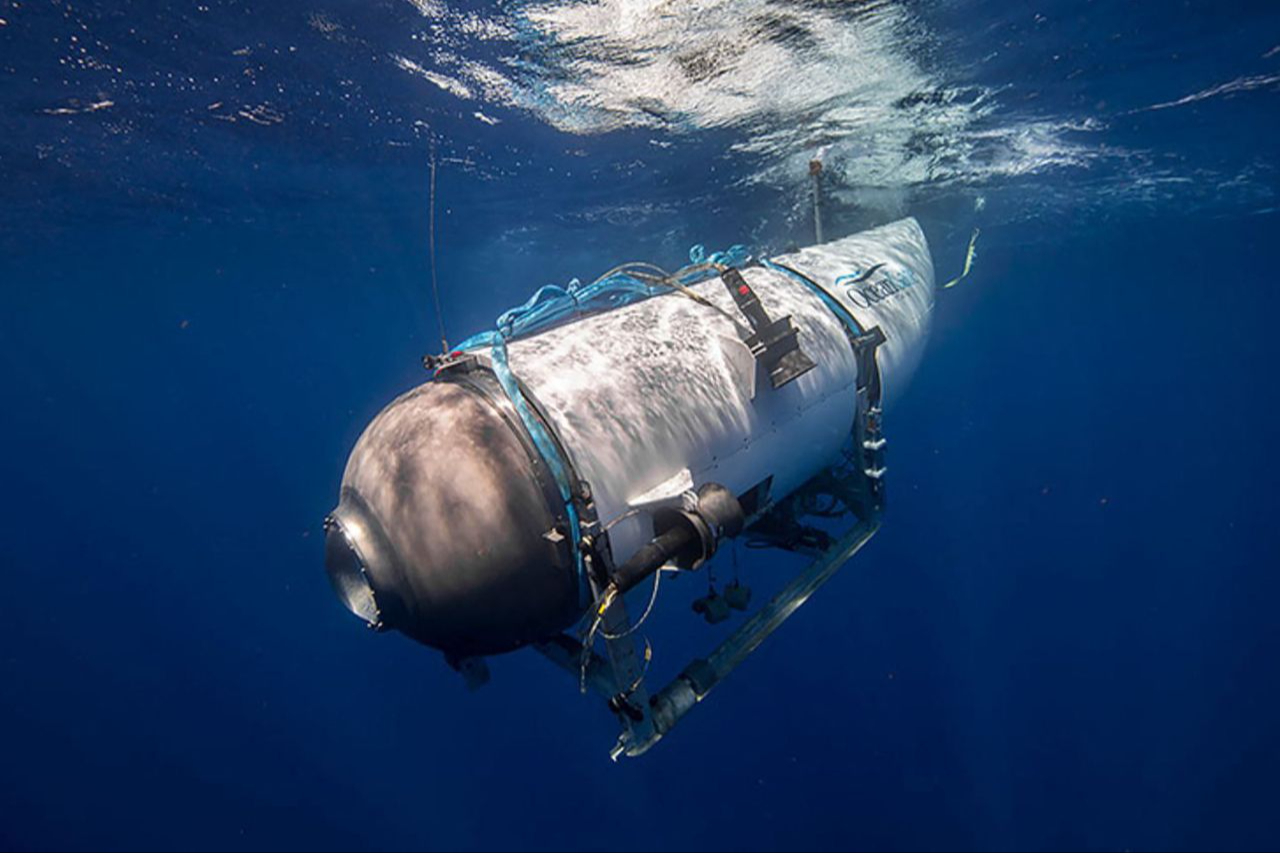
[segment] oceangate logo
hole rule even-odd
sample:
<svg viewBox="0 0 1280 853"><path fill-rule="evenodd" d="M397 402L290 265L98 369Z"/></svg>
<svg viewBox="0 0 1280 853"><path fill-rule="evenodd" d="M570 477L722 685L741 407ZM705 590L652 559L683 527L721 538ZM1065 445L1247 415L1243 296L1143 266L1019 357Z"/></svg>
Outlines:
<svg viewBox="0 0 1280 853"><path fill-rule="evenodd" d="M837 287L847 284L845 292L848 299L860 308L868 308L914 286L916 282L914 271L907 269L887 271L882 269L883 265L878 264L870 269L838 277L835 283Z"/></svg>

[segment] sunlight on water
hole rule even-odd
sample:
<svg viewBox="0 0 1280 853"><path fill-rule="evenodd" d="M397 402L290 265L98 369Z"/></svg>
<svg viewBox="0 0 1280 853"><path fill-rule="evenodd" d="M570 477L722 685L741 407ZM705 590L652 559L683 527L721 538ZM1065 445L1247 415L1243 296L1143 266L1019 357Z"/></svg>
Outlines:
<svg viewBox="0 0 1280 853"><path fill-rule="evenodd" d="M1025 216L1040 210L1127 200L1142 203L1169 197L1189 169L1158 151L1136 150L1108 139L1114 118L1190 104L1212 97L1276 88L1277 75L1246 76L1177 98L1113 112L1103 104L1066 114L1012 107L1009 82L983 82L979 69L937 59L956 34L933 31L909 5L889 2L778 3L767 0L606 0L518 5L488 18L454 11L441 0L409 0L429 24L421 41L430 44L429 58L457 78L427 77L457 97L527 111L561 131L588 136L629 128L677 138L716 129L733 134L727 150L752 157L756 166L737 180L783 187L801 182L808 159L823 158L838 202L900 215L915 190L931 193L1069 171L1079 182L1073 195L1058 187L1018 203ZM1246 200L1269 195L1264 181L1248 168L1215 176L1215 186L1233 188ZM412 73L427 76L417 64L398 55L394 61ZM1085 73L1080 68L1064 72L1068 81ZM1035 15L1036 25L1053 25L1044 15ZM1182 194L1204 193L1199 182ZM1080 198L1080 187L1090 187L1091 197Z"/></svg>
<svg viewBox="0 0 1280 853"><path fill-rule="evenodd" d="M341 2L306 11L274 6L251 18L232 0L173 10L152 26L86 6L9 3L0 44L29 46L0 56L14 108L0 113L0 158L15 169L0 218L19 229L36 209L51 213L68 201L40 190L42 177L52 175L144 217L157 205L190 212L234 209L237 196L315 199L322 175L356 163L420 170L431 150L517 204L525 190L509 191L510 179L544 180L546 156L571 152L576 168L560 170L577 190L563 217L627 218L627 206L658 210L761 189L792 223L804 219L809 159L822 159L828 201L872 224L934 202L968 208L979 194L988 200L987 221L1060 221L1084 211L1109 215L1167 204L1216 212L1275 207L1275 155L1229 133L1235 119L1267 110L1280 85L1280 48L1259 28L1259 48L1223 53L1192 13L1179 19L1186 47L1172 54L1150 43L1149 23L1136 12L1117 22L1083 17L1066 1L1015 9L991 0L948 0L936 3L739 0L609 0L466 5L462 0L399 0L376 6ZM225 170L226 153L247 151L256 157L283 155L300 170L261 169L252 182Z"/></svg>
<svg viewBox="0 0 1280 853"><path fill-rule="evenodd" d="M928 72L916 58L934 38L904 6L889 3L779 4L762 0L706 0L676 3L604 0L592 3L533 4L485 30L485 38L505 39L527 59L511 73L447 52L437 54L496 103L528 109L559 130L590 135L630 127L680 134L726 127L742 133L731 149L757 155L766 165L749 180L776 180L785 175L804 174L803 162L818 155L836 162L844 184L889 188L950 181L976 181L999 175L1025 175L1052 168L1084 166L1106 153L1101 147L1067 137L1097 131L1099 124L1085 120L999 121L999 92L950 80L944 72ZM456 31L466 29L442 2L414 2L424 16ZM473 96L466 84L431 77L434 83L466 99ZM421 68L397 56L402 68L422 75Z"/></svg>

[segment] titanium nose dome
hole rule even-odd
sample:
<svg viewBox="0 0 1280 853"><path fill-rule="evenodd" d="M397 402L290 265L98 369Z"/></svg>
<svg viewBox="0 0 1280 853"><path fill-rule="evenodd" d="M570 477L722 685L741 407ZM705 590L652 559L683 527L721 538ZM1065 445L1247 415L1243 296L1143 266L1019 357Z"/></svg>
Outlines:
<svg viewBox="0 0 1280 853"><path fill-rule="evenodd" d="M356 444L345 470L339 504L327 523L326 568L337 593L347 608L371 625L399 630L419 641L457 656L500 653L546 637L570 625L579 613L578 579L564 538L548 534L563 522L552 509L560 499L501 391L478 378L465 382L429 382L395 400L374 419Z"/></svg>

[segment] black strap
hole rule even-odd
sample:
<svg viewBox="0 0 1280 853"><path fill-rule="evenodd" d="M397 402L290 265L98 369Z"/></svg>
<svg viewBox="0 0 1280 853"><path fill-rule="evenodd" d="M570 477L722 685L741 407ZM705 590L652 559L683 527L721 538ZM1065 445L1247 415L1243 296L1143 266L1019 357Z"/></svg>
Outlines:
<svg viewBox="0 0 1280 853"><path fill-rule="evenodd" d="M737 306L751 326L752 334L743 338L757 360L769 373L772 385L776 390L816 367L816 363L800 349L797 331L789 315L773 321L753 290L737 270L729 266L721 274L721 279L730 292Z"/></svg>
<svg viewBox="0 0 1280 853"><path fill-rule="evenodd" d="M866 389L869 402L874 407L879 407L882 393L881 376L877 355L878 347L888 339L878 325L867 332L850 340L859 365L858 376L858 391Z"/></svg>

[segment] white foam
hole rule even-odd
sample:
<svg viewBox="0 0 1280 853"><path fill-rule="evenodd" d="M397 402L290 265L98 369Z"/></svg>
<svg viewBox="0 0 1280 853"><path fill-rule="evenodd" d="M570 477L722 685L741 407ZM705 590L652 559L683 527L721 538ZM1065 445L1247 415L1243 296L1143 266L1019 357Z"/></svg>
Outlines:
<svg viewBox="0 0 1280 853"><path fill-rule="evenodd" d="M822 159L830 198L895 216L907 212L924 194L959 186L981 191L1025 184L1024 178L1071 171L1073 184L1044 186L1018 203L1025 210L1075 207L1089 200L1078 197L1086 185L1093 200L1149 199L1168 161L1156 152L1128 150L1107 142L1105 122L1079 115L1054 115L1008 104L1013 92L973 81L972 69L951 68L939 60L947 34L931 32L906 3L780 3L773 0L557 0L512 5L484 16L450 9L443 0L409 0L429 21L429 40L437 54L433 71L397 55L397 64L456 95L529 112L564 132L587 136L631 127L654 131L653 147L667 147L708 130L728 131L728 148L752 165L734 169L739 185L761 184L791 190L807 180L809 159ZM1280 75L1257 75L1238 79L1116 116L1163 109L1280 85ZM497 58L490 42L504 43Z"/></svg>
<svg viewBox="0 0 1280 853"><path fill-rule="evenodd" d="M1280 73L1271 75L1258 75L1238 78L1225 83L1215 85L1174 100L1155 104L1131 111L1132 113L1161 110L1187 105L1222 95L1244 92L1280 84Z"/></svg>
<svg viewBox="0 0 1280 853"><path fill-rule="evenodd" d="M409 0L450 39L451 50L435 64L456 67L459 80L395 56L400 66L461 97L479 97L490 103L528 110L559 129L573 134L592 134L639 126L674 135L724 127L741 131L731 150L758 157L763 165L744 181L791 186L813 156L822 157L839 185L858 187L863 197L921 185L1034 174L1048 169L1079 168L1115 152L1080 137L1101 128L1080 122L1027 119L998 122L999 92L977 86L962 86L922 67L916 56L931 37L905 7L893 3L869 7L780 5L769 0L603 0L539 3L485 19L452 11L439 0ZM510 40L516 53L499 63L470 58L467 37Z"/></svg>
<svg viewBox="0 0 1280 853"><path fill-rule="evenodd" d="M393 59L399 67L429 81L441 89L462 99L472 99L474 95L470 88L460 81L448 76L427 69L415 62L402 56L393 55Z"/></svg>

